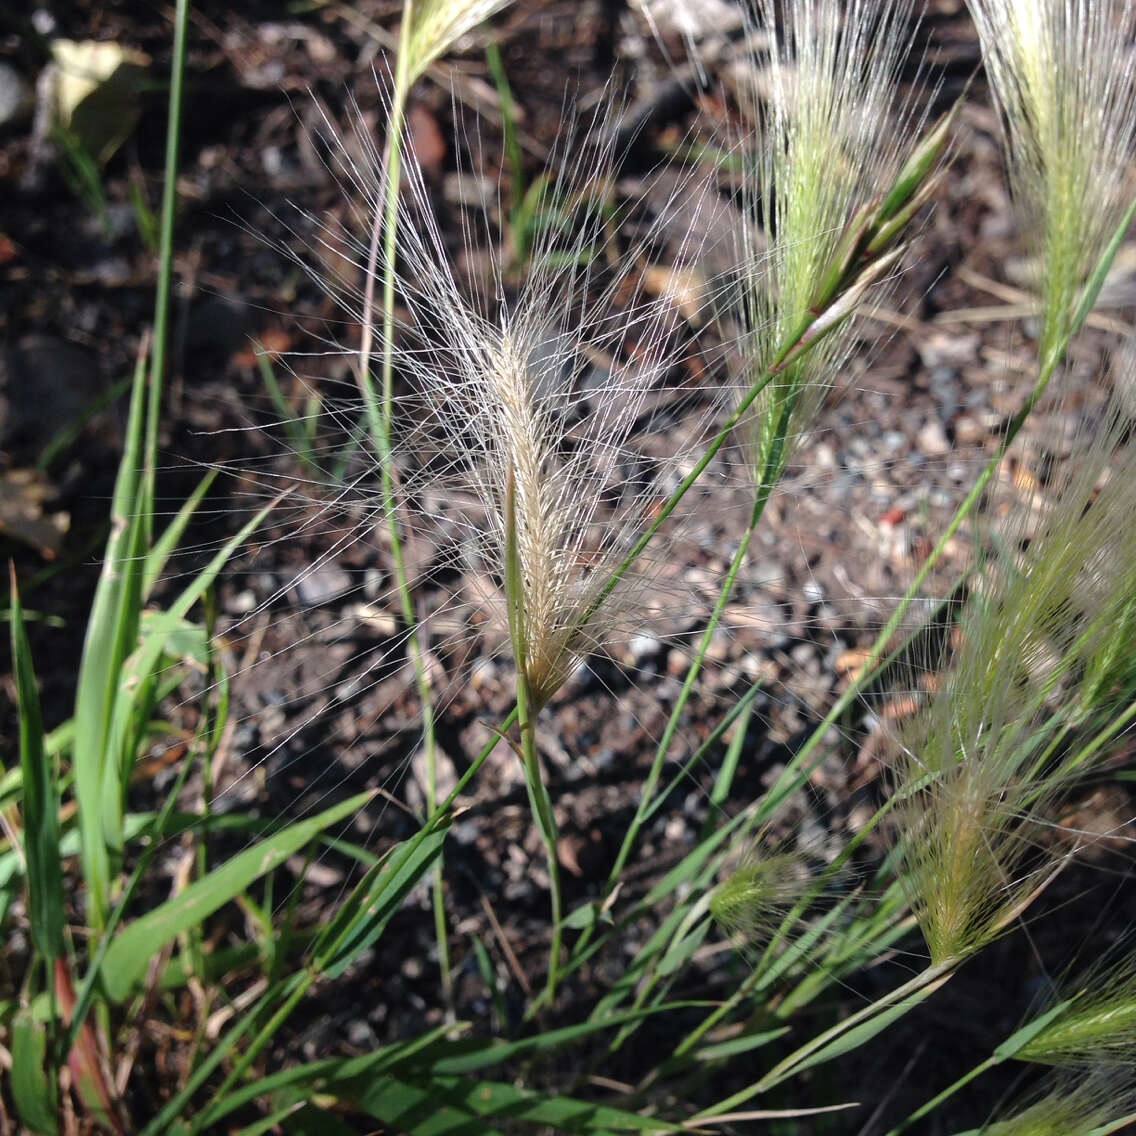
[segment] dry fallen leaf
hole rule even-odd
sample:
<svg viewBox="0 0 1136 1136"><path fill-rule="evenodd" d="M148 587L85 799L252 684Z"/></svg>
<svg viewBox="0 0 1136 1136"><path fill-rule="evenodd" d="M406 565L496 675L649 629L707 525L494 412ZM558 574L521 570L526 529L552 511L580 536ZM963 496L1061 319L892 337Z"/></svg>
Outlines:
<svg viewBox="0 0 1136 1136"><path fill-rule="evenodd" d="M661 265L651 265L644 270L642 278L643 287L649 294L669 299L686 321L696 328L705 322L705 300L707 292L707 284L702 274L695 268L677 269Z"/></svg>
<svg viewBox="0 0 1136 1136"><path fill-rule="evenodd" d="M55 497L55 489L43 474L36 470L18 469L0 474L0 533L34 548L46 559L53 559L62 551L63 539L69 527L69 515L65 512L45 513L43 505Z"/></svg>
<svg viewBox="0 0 1136 1136"><path fill-rule="evenodd" d="M143 52L109 41L73 41L58 38L52 45L55 73L54 96L56 121L82 143L84 149L101 163L107 161L132 132L141 114L141 96L149 77L150 57Z"/></svg>

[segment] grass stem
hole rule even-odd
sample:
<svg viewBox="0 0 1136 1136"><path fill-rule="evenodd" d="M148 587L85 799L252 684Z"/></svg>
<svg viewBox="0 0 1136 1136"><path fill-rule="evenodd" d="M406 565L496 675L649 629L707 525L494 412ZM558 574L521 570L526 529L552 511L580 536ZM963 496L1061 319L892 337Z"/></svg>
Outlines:
<svg viewBox="0 0 1136 1136"><path fill-rule="evenodd" d="M402 148L404 142L406 101L412 84L410 38L414 19L413 0L404 1L393 93L389 117L382 212L373 224L368 255L357 376L372 440L379 458L381 493L400 612L407 631L406 639L421 710L426 770L427 813L431 816L437 807L437 746L433 699L426 668L421 630L406 569L393 464L395 286ZM433 870L432 902L442 982L448 1004L451 1000L452 984L442 882L443 865L440 859ZM375 289L381 247L382 251L381 345L381 391L376 392L371 372L375 310Z"/></svg>

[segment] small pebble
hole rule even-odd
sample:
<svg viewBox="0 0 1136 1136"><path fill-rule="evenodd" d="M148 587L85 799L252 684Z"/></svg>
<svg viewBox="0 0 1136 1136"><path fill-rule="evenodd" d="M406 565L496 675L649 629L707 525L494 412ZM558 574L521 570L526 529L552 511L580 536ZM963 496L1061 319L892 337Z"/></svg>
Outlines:
<svg viewBox="0 0 1136 1136"><path fill-rule="evenodd" d="M352 588L352 580L349 574L332 561L307 570L295 581L295 591L301 605L308 607L320 606L342 595Z"/></svg>
<svg viewBox="0 0 1136 1136"><path fill-rule="evenodd" d="M950 452L950 444L942 425L937 419L929 419L920 430L917 437L917 443L921 451L925 454L933 457L945 455Z"/></svg>
<svg viewBox="0 0 1136 1136"><path fill-rule="evenodd" d="M825 597L825 590L822 584L818 581L814 579L809 579L803 585L802 592L806 600L809 604L817 604L822 602Z"/></svg>
<svg viewBox="0 0 1136 1136"><path fill-rule="evenodd" d="M986 435L986 431L976 417L968 414L963 414L955 421L954 428L955 436L958 442L963 445L972 445L981 442Z"/></svg>
<svg viewBox="0 0 1136 1136"><path fill-rule="evenodd" d="M257 595L250 589L245 589L230 598L226 604L227 613L235 615L244 615L253 610L257 605Z"/></svg>
<svg viewBox="0 0 1136 1136"><path fill-rule="evenodd" d="M633 661L637 664L642 662L649 657L658 653L661 645L657 637L649 634L641 633L632 636L628 644L628 651Z"/></svg>
<svg viewBox="0 0 1136 1136"><path fill-rule="evenodd" d="M34 104L34 96L30 84L9 64L0 62L0 126L15 125L30 114Z"/></svg>

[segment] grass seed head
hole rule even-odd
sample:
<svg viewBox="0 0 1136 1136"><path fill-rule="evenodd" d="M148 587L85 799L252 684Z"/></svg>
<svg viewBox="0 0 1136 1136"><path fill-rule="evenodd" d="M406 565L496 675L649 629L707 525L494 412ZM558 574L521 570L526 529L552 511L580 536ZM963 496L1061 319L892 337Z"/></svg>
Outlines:
<svg viewBox="0 0 1136 1136"><path fill-rule="evenodd" d="M896 774L905 886L934 961L968 955L1006 927L1066 853L1045 832L1054 806L1105 748L1088 748L1077 739L1120 727L1135 695L1130 660L1136 530L1136 444L1125 436L1123 419L1110 407L1082 441L1068 471L1045 489L1041 500L1030 502L1028 530L1004 526L999 553L981 564L955 634L960 645L929 704L906 725Z"/></svg>
<svg viewBox="0 0 1136 1136"><path fill-rule="evenodd" d="M742 940L748 945L761 945L776 933L786 914L806 894L812 879L805 858L795 851L778 847L760 838L746 853L741 863L718 887L709 902L709 913L725 932Z"/></svg>
<svg viewBox="0 0 1136 1136"><path fill-rule="evenodd" d="M1049 1022L1015 1053L1016 1058L1050 1065L1097 1067L1106 1063L1133 1065L1136 1061L1136 957L1129 955L1088 972L1079 983L1080 988L1070 1000L1066 1008Z"/></svg>
<svg viewBox="0 0 1136 1136"><path fill-rule="evenodd" d="M831 294L834 266L844 261L843 248L858 260L862 252L856 224L865 221L904 165L904 138L911 132L912 114L899 97L898 74L910 37L913 6L907 2L810 0L793 6L762 0L749 42L752 68L762 78L749 109L758 129L758 150L743 179L749 215L763 217L766 240L753 233L742 233L741 263L745 280L743 321L752 331L743 355L753 371L741 385L747 387L800 331L803 319L821 316L841 298ZM753 415L759 476L775 478L803 430L808 429L834 376L850 351L851 339L846 321L806 355L788 365L762 395ZM780 433L788 439L781 458L767 471L773 438ZM837 272L846 284L852 274Z"/></svg>
<svg viewBox="0 0 1136 1136"><path fill-rule="evenodd" d="M690 351L688 330L679 310L690 299L687 267L699 250L682 245L657 276L674 284L647 294L642 265L657 262L660 234L676 230L675 214L712 197L688 193L689 179L673 186L631 240L613 244L615 107L611 106L587 133L597 143L550 156L558 176L542 181L533 215L543 218L527 263L516 270L502 251L501 213L490 206L463 215L468 277L456 273L423 173L408 154L397 234L396 289L403 310L393 354L400 381L395 421L413 424L403 446L433 453L404 487L403 498L419 502L447 497L445 516L416 515L412 523L443 526L462 550L463 565L514 590L492 603L494 623L508 632L537 709L548 701L577 661L632 617L641 621L659 599L654 587L666 562L666 533L611 585L612 578L679 477L684 462L706 437L721 405L708 384L688 395L667 387ZM385 197L384 164L364 125L345 139L329 130L330 160L359 203L353 221L319 237L320 243L343 251L344 269L320 279L352 318L362 313L364 286L352 271L367 263L368 230ZM682 408L685 437L675 448L675 430ZM506 571L514 544L517 572Z"/></svg>
<svg viewBox="0 0 1136 1136"><path fill-rule="evenodd" d="M1086 1077L1062 1076L1051 1082L1034 1100L1009 1117L990 1121L979 1130L983 1136L1102 1136L1128 1126L1122 1120L1134 1103L1131 1081L1124 1075L1105 1067Z"/></svg>
<svg viewBox="0 0 1136 1136"><path fill-rule="evenodd" d="M449 50L455 43L509 4L511 0L406 0L404 7L404 19L410 19L407 41L408 57L406 63L409 85L417 80L434 61Z"/></svg>
<svg viewBox="0 0 1136 1136"><path fill-rule="evenodd" d="M1042 313L1041 356L1044 361L1059 347L1071 324L1079 294L1130 203L1133 190L1128 168L1136 124L1136 63L1131 52L1136 12L1127 0L969 0L979 32L987 73L1002 114L1006 135L1011 186L1021 208L1025 231L1035 243Z"/></svg>

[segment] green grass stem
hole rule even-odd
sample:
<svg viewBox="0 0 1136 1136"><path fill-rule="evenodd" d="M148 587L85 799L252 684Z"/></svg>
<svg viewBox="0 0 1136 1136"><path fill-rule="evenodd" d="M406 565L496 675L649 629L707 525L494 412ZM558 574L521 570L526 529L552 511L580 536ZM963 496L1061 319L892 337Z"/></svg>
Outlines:
<svg viewBox="0 0 1136 1136"><path fill-rule="evenodd" d="M416 0L404 0L388 129L383 202L373 224L368 254L357 380L364 402L371 438L379 456L381 491L395 582L421 709L426 770L427 812L437 809L437 753L434 705L425 664L423 643L412 590L406 570L393 465L395 291L400 180L405 129L406 102L412 82L411 38ZM453 989L445 915L441 860L437 862L433 878L432 901L442 983L448 1002ZM371 372L375 311L375 289L380 251L383 257L381 311L381 390L376 392Z"/></svg>

